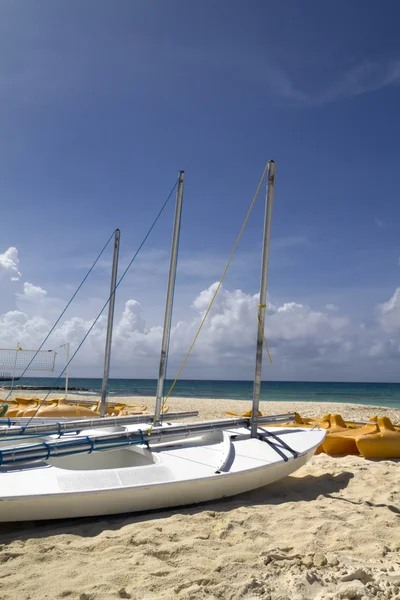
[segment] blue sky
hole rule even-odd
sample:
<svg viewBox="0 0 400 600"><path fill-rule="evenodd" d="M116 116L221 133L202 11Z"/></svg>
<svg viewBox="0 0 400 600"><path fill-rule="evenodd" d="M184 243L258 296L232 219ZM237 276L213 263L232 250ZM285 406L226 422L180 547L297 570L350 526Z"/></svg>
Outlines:
<svg viewBox="0 0 400 600"><path fill-rule="evenodd" d="M192 302L218 278L238 232L266 160L273 157L277 163L276 201L274 208L269 286L270 299L275 308L290 303L307 307L313 313L347 319L346 331L354 329L347 364L307 362L309 338L307 331L292 353L282 347L282 330L276 334L277 364L272 377L397 379L397 305L390 306L391 326L382 323L382 304L392 299L399 282L399 222L400 80L399 3L385 0L378 11L370 0L349 2L208 0L200 2L148 0L25 1L3 0L0 6L0 113L2 134L0 141L0 187L3 225L0 241L0 255L12 247L17 249L21 277L15 283L3 276L2 315L15 310L51 321L115 226L121 228L121 260L123 265L136 248L182 168L186 170L185 199L174 322L197 319ZM172 222L172 205L151 237L140 261L119 293L117 309L121 314L130 298L140 303L146 328L161 327ZM263 205L259 201L224 287L231 292L238 288L250 297L258 291ZM68 317L90 320L107 293L109 261L104 263ZM126 351L131 363L114 363L114 373L128 375L132 364L138 365L134 375L151 374L156 358L138 364L136 341ZM195 359L187 374L230 377L229 356L216 372ZM0 327L0 343L13 343L13 335L27 336L26 343L37 343L31 329L11 330ZM378 355L371 374L370 358L362 357L365 346L390 344L390 355ZM29 298L20 299L26 281L48 293ZM77 372L87 367L92 375L97 367L77 362ZM360 343L359 327L367 328L370 336ZM251 361L239 373L252 378Z"/></svg>

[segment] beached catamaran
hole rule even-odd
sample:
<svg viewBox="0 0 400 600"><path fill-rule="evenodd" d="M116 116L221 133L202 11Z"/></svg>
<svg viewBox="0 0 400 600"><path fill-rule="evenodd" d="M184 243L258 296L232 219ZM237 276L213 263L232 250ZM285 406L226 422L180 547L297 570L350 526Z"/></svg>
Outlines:
<svg viewBox="0 0 400 600"><path fill-rule="evenodd" d="M139 415L126 417L49 421L31 419L29 423L15 419L0 428L0 521L17 521L113 514L173 507L228 497L260 487L287 476L307 462L325 437L325 431L320 429L283 428L278 430L267 425L288 421L290 414L258 417L267 290L267 278L271 216L274 190L275 162L269 161L268 174L257 342L257 347L252 416L173 425L174 418L181 420L195 413L187 413L162 415L165 362L171 324L172 296L175 277L184 175L182 171L179 179L159 378L155 411L153 415ZM109 354L104 368L108 375Z"/></svg>

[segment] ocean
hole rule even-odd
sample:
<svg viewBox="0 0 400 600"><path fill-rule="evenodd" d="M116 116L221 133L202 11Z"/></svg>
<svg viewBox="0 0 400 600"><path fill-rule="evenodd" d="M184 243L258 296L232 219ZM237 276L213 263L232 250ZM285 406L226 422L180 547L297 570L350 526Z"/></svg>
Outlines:
<svg viewBox="0 0 400 600"><path fill-rule="evenodd" d="M261 394L261 399L267 401L291 401L332 402L366 404L396 408L400 408L400 383L369 383L285 382L270 381L262 383ZM175 387L172 395L176 397L210 398L219 399L225 398L233 400L252 400L252 381L188 380L179 380ZM109 390L110 396L155 396L157 380L153 379L109 379ZM101 379L87 378L69 378L69 387L84 388L89 392L80 392L88 395L101 392ZM32 386L52 386L55 382L55 378L25 378L15 383ZM164 388L167 392L173 381L167 380ZM65 384L62 379L57 385L61 386Z"/></svg>

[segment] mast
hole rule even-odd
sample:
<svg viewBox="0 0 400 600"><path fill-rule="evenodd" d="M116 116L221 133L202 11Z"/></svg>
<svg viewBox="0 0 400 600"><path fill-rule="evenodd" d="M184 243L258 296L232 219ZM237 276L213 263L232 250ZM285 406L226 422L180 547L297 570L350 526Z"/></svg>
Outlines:
<svg viewBox="0 0 400 600"><path fill-rule="evenodd" d="M110 363L113 322L115 301L115 292L117 277L119 251L120 235L120 230L116 229L115 234L113 259L110 292L106 340L103 377L101 395L100 412L100 416L104 417L107 407L107 401L108 383Z"/></svg>
<svg viewBox="0 0 400 600"><path fill-rule="evenodd" d="M172 314L172 309L176 272L180 229L182 206L184 179L184 171L180 171L177 193L172 243L169 275L164 323L158 382L156 398L155 413L157 421L155 424L159 423L159 414L161 410L163 395L164 384L166 368L166 363L170 334Z"/></svg>
<svg viewBox="0 0 400 600"><path fill-rule="evenodd" d="M268 262L269 258L270 232L274 194L275 172L275 163L272 159L268 164L266 200L264 228L263 250L261 271L260 296L258 311L257 343L256 348L256 357L255 374L253 392L252 416L251 423L251 437L257 437L257 426L261 384L263 347L267 291Z"/></svg>

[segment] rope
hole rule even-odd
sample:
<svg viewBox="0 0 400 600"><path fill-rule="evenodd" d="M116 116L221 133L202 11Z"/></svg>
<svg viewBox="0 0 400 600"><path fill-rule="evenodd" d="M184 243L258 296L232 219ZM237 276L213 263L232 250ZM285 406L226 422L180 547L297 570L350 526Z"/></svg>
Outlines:
<svg viewBox="0 0 400 600"><path fill-rule="evenodd" d="M115 293L140 251L147 240L151 232L155 226L168 203L178 183L178 178L153 222L134 255L110 295L80 343L70 359L62 371L52 387L37 407L33 415L29 419L24 428L24 430L28 426L52 391L59 381L66 370L77 354L108 304L111 298Z"/></svg>
<svg viewBox="0 0 400 600"><path fill-rule="evenodd" d="M105 250L115 233L115 229L97 257L85 276L72 296L66 305L64 309L54 324L38 349L27 366L21 374L20 378L22 378L48 339L76 296L89 276L92 271ZM5 403L12 393L13 390L11 385L11 389L8 394L4 400Z"/></svg>
<svg viewBox="0 0 400 600"><path fill-rule="evenodd" d="M268 357L270 364L271 366L272 364L272 359L269 350L268 346L263 329L261 323L259 316L258 317L258 323L259 329L263 339L263 342L265 346ZM263 305L259 304L258 307L260 309L266 309L267 307L267 305Z"/></svg>
<svg viewBox="0 0 400 600"><path fill-rule="evenodd" d="M47 457L46 455L45 460L49 460L48 459L50 456L50 451L51 453L50 446L44 441L43 440L42 444L47 450Z"/></svg>
<svg viewBox="0 0 400 600"><path fill-rule="evenodd" d="M154 423L158 421L161 413L173 390L180 376L192 350L197 340L201 330L206 320L222 284L230 265L237 248L254 206L266 173L268 168L268 163L267 163L262 174L255 193L240 231L219 282L208 307L186 355L176 376L169 390L157 415L156 414L152 425L147 431L151 433Z"/></svg>
<svg viewBox="0 0 400 600"><path fill-rule="evenodd" d="M88 436L84 436L86 437L86 441L90 444L90 449L88 453L91 454L95 448L95 443L93 439Z"/></svg>
<svg viewBox="0 0 400 600"><path fill-rule="evenodd" d="M147 448L149 448L149 444L147 440L144 439L144 435L142 430L141 429L137 430L139 431L141 438L137 443L137 441L133 443L139 444L142 443L142 444L147 446Z"/></svg>

